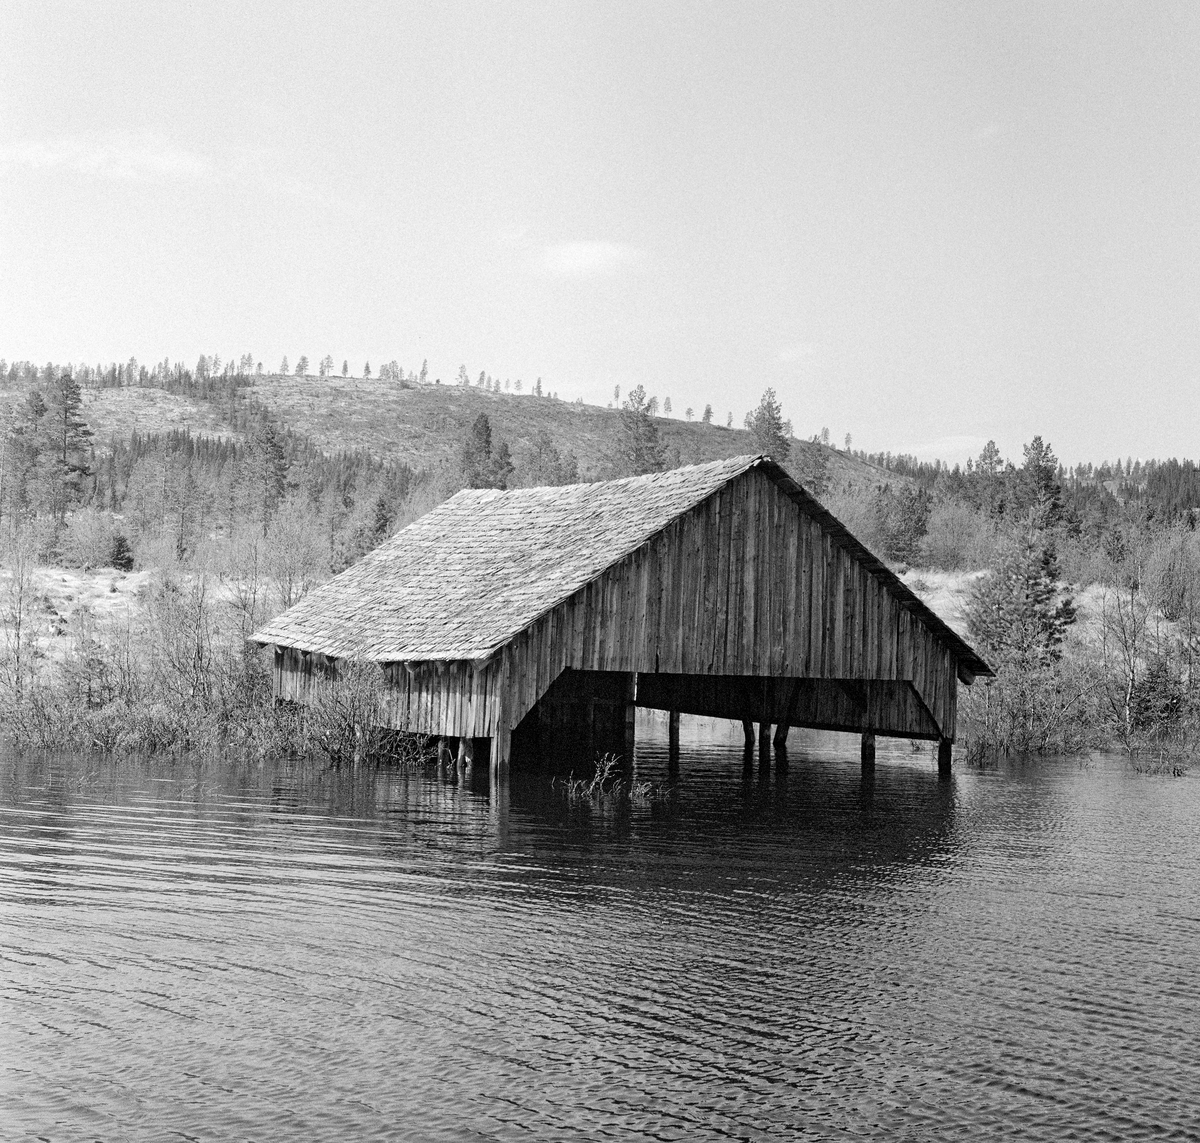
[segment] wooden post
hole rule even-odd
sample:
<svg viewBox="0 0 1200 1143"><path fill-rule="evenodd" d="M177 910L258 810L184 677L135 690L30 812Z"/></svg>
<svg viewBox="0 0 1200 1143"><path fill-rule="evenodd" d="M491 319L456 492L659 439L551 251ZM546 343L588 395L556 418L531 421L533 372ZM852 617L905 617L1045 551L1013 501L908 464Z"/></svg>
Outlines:
<svg viewBox="0 0 1200 1143"><path fill-rule="evenodd" d="M679 751L680 725L680 711L669 711L668 728L668 740L669 754L677 759Z"/></svg>
<svg viewBox="0 0 1200 1143"><path fill-rule="evenodd" d="M512 708L512 662L510 645L503 652L497 691L497 700L494 712L495 732L490 743L489 774L489 783L494 797L497 790L507 792L511 751L512 727L510 723L510 712Z"/></svg>
<svg viewBox="0 0 1200 1143"><path fill-rule="evenodd" d="M868 731L862 734L861 743L861 765L864 772L873 771L875 767L876 747L876 741L874 732Z"/></svg>
<svg viewBox="0 0 1200 1143"><path fill-rule="evenodd" d="M785 750L792 717L794 717L801 691L801 680L795 679L791 686L786 708L776 729L774 743L778 750Z"/></svg>
<svg viewBox="0 0 1200 1143"><path fill-rule="evenodd" d="M755 736L754 725L752 721L747 719L743 719L742 723L745 739L745 750L752 751L755 744Z"/></svg>
<svg viewBox="0 0 1200 1143"><path fill-rule="evenodd" d="M771 747L771 723L764 721L759 723L759 749L760 759L765 760L769 760Z"/></svg>
<svg viewBox="0 0 1200 1143"><path fill-rule="evenodd" d="M457 760L459 768L464 768L468 769L473 766L474 758L474 740L472 737L464 736L459 738Z"/></svg>
<svg viewBox="0 0 1200 1143"><path fill-rule="evenodd" d="M511 748L511 730L502 719L490 744L490 778L493 786L500 784L507 785L509 774L509 767Z"/></svg>
<svg viewBox="0 0 1200 1143"><path fill-rule="evenodd" d="M439 737L438 744L438 763L442 766L449 765L453 760L453 755L450 746L450 741L448 737Z"/></svg>
<svg viewBox="0 0 1200 1143"><path fill-rule="evenodd" d="M940 739L938 745L938 769L939 777L950 777L952 770L952 742L948 739Z"/></svg>
<svg viewBox="0 0 1200 1143"><path fill-rule="evenodd" d="M634 761L636 740L636 707L635 703L636 695L637 676L636 672L628 672L624 700L624 756L627 765L631 767Z"/></svg>

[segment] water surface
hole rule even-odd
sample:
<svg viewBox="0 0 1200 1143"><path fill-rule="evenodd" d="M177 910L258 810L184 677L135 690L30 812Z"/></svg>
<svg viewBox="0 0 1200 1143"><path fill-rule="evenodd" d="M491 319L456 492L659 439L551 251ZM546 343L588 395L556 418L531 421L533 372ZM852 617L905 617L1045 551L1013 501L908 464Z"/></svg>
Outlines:
<svg viewBox="0 0 1200 1143"><path fill-rule="evenodd" d="M434 771L331 770L306 762L0 758L0 1138L65 1140L994 1139L1200 1139L1200 841L1197 781L1139 776L1117 758L1042 761L938 780L932 755L882 749L874 778L861 777L852 740L818 735L794 744L786 773L744 770L740 747L716 735L686 736L679 787L631 805L573 805L541 775L515 779L506 805ZM639 776L665 779L666 755L652 735L639 749Z"/></svg>

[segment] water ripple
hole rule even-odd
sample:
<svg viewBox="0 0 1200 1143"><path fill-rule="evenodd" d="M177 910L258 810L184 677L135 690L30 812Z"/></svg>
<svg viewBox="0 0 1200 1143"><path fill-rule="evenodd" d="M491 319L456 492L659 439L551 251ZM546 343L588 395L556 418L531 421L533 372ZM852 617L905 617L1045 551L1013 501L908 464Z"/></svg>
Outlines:
<svg viewBox="0 0 1200 1143"><path fill-rule="evenodd" d="M387 1140L1196 1139L1200 1116L1197 785L1141 777L1113 759L1026 765L939 782L930 756L882 751L874 779L862 777L846 744L815 736L792 754L786 774L743 770L740 750L710 742L684 750L682 784L647 805L572 807L543 775L515 781L507 808L433 773L339 772L288 762L0 758L0 1137L7 1139ZM665 778L667 760L653 739L638 760L644 774Z"/></svg>

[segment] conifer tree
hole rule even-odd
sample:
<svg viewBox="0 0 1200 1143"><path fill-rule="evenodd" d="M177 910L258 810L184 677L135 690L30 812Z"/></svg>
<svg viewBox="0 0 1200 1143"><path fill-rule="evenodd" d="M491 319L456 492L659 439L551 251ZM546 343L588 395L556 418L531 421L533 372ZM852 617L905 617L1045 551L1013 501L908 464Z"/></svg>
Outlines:
<svg viewBox="0 0 1200 1143"><path fill-rule="evenodd" d="M649 410L650 404L643 386L639 384L630 391L622 405L618 425L616 466L620 475L636 475L663 470L666 463L666 452Z"/></svg>
<svg viewBox="0 0 1200 1143"><path fill-rule="evenodd" d="M510 449L504 441L493 451L490 421L486 414L479 414L475 419L461 449L460 458L463 477L469 488L506 488L514 470Z"/></svg>
<svg viewBox="0 0 1200 1143"><path fill-rule="evenodd" d="M766 388L757 408L747 416L747 426L754 438L756 446L760 452L768 454L779 463L785 462L790 452L792 429L791 422L784 420L781 408L773 388Z"/></svg>
<svg viewBox="0 0 1200 1143"><path fill-rule="evenodd" d="M45 428L52 451L56 480L54 504L56 518L62 524L68 509L81 499L85 479L90 473L89 456L92 431L81 415L82 393L70 370L63 369L47 389Z"/></svg>
<svg viewBox="0 0 1200 1143"><path fill-rule="evenodd" d="M1011 543L995 570L980 580L972 594L967 615L971 637L984 652L1026 668L1046 666L1061 658L1061 646L1066 630L1075 621L1076 613L1072 599L1062 588L1056 555L1050 538L1031 521L1025 531Z"/></svg>

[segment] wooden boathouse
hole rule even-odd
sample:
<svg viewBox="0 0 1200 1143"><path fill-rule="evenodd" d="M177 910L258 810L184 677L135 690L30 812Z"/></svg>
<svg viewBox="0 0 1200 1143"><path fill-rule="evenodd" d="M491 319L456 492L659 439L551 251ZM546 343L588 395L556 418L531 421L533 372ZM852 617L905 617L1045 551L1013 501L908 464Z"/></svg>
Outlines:
<svg viewBox="0 0 1200 1143"><path fill-rule="evenodd" d="M565 745L632 755L635 707L669 710L672 746L677 747L679 713L742 720L750 747L756 722L761 749L784 744L790 726L861 732L863 764L873 766L875 735L937 740L940 770L949 771L956 726L957 683L992 674L987 664L776 462L753 455L609 482L513 490L464 490L419 519L256 633L255 642L274 647L275 697L302 703L349 658L377 662L387 681L389 726L454 741L463 759L487 749L494 778L504 779L513 754Z"/></svg>

